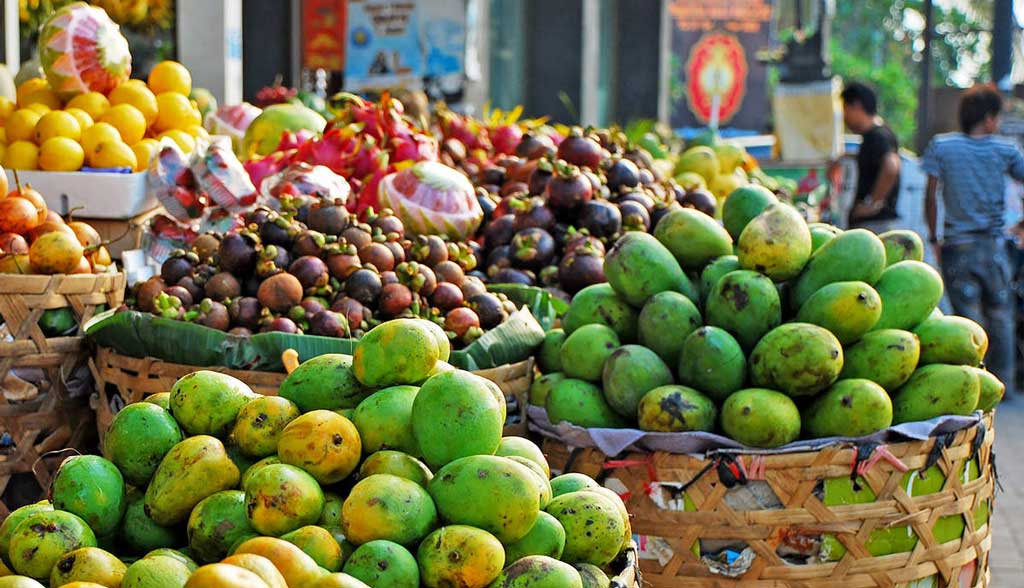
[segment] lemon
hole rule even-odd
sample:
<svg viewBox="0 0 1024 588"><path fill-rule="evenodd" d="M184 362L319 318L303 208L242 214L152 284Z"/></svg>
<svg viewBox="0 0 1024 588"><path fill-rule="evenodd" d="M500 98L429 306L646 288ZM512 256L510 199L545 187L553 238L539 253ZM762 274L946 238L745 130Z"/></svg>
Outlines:
<svg viewBox="0 0 1024 588"><path fill-rule="evenodd" d="M0 127L0 145L6 145L8 142L7 138L6 131L4 128Z"/></svg>
<svg viewBox="0 0 1024 588"><path fill-rule="evenodd" d="M136 108L129 104L119 104L110 108L100 119L102 122L106 122L112 125L118 130L123 141L129 144L134 144L143 138L147 127L144 115Z"/></svg>
<svg viewBox="0 0 1024 588"><path fill-rule="evenodd" d="M66 137L71 139L77 141L81 138L82 129L77 119L73 114L63 111L58 110L47 113L40 118L36 125L34 130L36 143L41 145L47 140L53 137Z"/></svg>
<svg viewBox="0 0 1024 588"><path fill-rule="evenodd" d="M80 170L84 162L85 155L82 146L76 141L68 137L56 136L44 141L39 149L38 162L40 168L47 171L76 171Z"/></svg>
<svg viewBox="0 0 1024 588"><path fill-rule="evenodd" d="M144 87L149 88L144 80L132 78L127 80L122 83L122 85L131 85L140 87Z"/></svg>
<svg viewBox="0 0 1024 588"><path fill-rule="evenodd" d="M137 167L137 159L135 154L131 147L119 140L115 141L105 141L100 143L96 147L90 154L89 160L92 167L101 168L129 168L133 170Z"/></svg>
<svg viewBox="0 0 1024 588"><path fill-rule="evenodd" d="M144 84L122 84L111 91L108 97L111 105L125 104L129 104L135 107L144 115L147 125L151 125L156 119L158 114L156 97Z"/></svg>
<svg viewBox="0 0 1024 588"><path fill-rule="evenodd" d="M48 88L43 88L32 92L26 95L24 103L25 108L37 104L45 106L51 110L59 110L62 106L62 102L56 93L52 90Z"/></svg>
<svg viewBox="0 0 1024 588"><path fill-rule="evenodd" d="M94 120L99 119L110 107L110 103L106 96L98 92L88 92L73 97L67 104L67 108L77 108L86 112Z"/></svg>
<svg viewBox="0 0 1024 588"><path fill-rule="evenodd" d="M156 139L147 138L133 145L131 149L135 155L137 161L137 165L134 171L143 171L147 169L150 161L158 152L160 148L160 144Z"/></svg>
<svg viewBox="0 0 1024 588"><path fill-rule="evenodd" d="M28 104L25 108L34 111L41 115L45 114L53 110L45 104L37 102Z"/></svg>
<svg viewBox="0 0 1024 588"><path fill-rule="evenodd" d="M82 131L90 127L94 124L94 119L84 110L74 107L65 108L64 112L72 115L78 122Z"/></svg>
<svg viewBox="0 0 1024 588"><path fill-rule="evenodd" d="M17 108L16 103L8 98L6 97L0 96L0 124L3 124L7 117L11 115Z"/></svg>
<svg viewBox="0 0 1024 588"><path fill-rule="evenodd" d="M182 130L196 138L202 138L207 140L211 139L209 133L203 126L199 125L192 125Z"/></svg>
<svg viewBox="0 0 1024 588"><path fill-rule="evenodd" d="M37 123L40 119L41 115L33 110L27 109L20 109L11 114L4 123L8 141L15 141L30 140L34 139L34 130Z"/></svg>
<svg viewBox="0 0 1024 588"><path fill-rule="evenodd" d="M25 105L26 98L31 94L39 90L48 89L49 87L48 83L45 79L36 77L27 80L17 87L16 94L16 100L18 105L23 106Z"/></svg>
<svg viewBox="0 0 1024 588"><path fill-rule="evenodd" d="M159 139L168 138L172 140L186 153L190 153L194 150L196 145L194 137L183 130L177 129L172 129L161 133L158 137Z"/></svg>
<svg viewBox="0 0 1024 588"><path fill-rule="evenodd" d="M167 60L160 63L153 67L148 78L148 85L155 95L165 92L174 92L188 96L192 87L192 81L190 73L181 63Z"/></svg>
<svg viewBox="0 0 1024 588"><path fill-rule="evenodd" d="M158 114L154 127L157 132L161 132L173 129L184 129L194 125L200 125L202 121L198 110L185 95L172 92L166 92L158 95L157 94Z"/></svg>
<svg viewBox="0 0 1024 588"><path fill-rule="evenodd" d="M3 167L10 169L14 169L33 170L38 168L39 149L33 142L22 140L11 143L6 149L2 162Z"/></svg>
<svg viewBox="0 0 1024 588"><path fill-rule="evenodd" d="M121 136L117 129L109 123L105 122L98 122L83 132L81 142L84 149L87 154L93 153L98 145L105 141L117 141L121 140Z"/></svg>

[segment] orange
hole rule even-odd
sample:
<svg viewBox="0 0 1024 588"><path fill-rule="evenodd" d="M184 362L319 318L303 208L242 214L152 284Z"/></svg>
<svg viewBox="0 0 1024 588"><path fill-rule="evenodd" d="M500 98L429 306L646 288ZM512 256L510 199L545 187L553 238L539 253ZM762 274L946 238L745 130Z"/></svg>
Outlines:
<svg viewBox="0 0 1024 588"><path fill-rule="evenodd" d="M135 144L131 148L135 155L137 163L135 171L143 171L147 169L150 161L158 152L160 148L160 144L156 139L147 138Z"/></svg>
<svg viewBox="0 0 1024 588"><path fill-rule="evenodd" d="M183 130L191 135L197 139L202 138L207 140L211 139L209 133L203 126L199 125L191 125Z"/></svg>
<svg viewBox="0 0 1024 588"><path fill-rule="evenodd" d="M90 127L94 124L94 119L84 110L74 107L68 107L63 111L75 117L79 124L82 131Z"/></svg>
<svg viewBox="0 0 1024 588"><path fill-rule="evenodd" d="M109 93L108 97L111 105L125 104L129 104L135 107L144 115L147 125L151 125L156 120L158 112L156 97L145 85L139 84L122 84Z"/></svg>
<svg viewBox="0 0 1024 588"><path fill-rule="evenodd" d="M52 90L48 88L42 88L29 93L25 97L24 106L28 107L37 104L45 105L49 110L56 110L62 108L62 102L56 93Z"/></svg>
<svg viewBox="0 0 1024 588"><path fill-rule="evenodd" d="M186 153L190 153L195 150L196 145L195 138L191 135L184 131L179 129L172 129L161 133L158 137L159 139L168 138L172 140Z"/></svg>
<svg viewBox="0 0 1024 588"><path fill-rule="evenodd" d="M145 117L138 109L131 105L122 103L112 107L100 118L101 122L106 122L112 125L118 130L123 141L129 144L133 144L142 139L145 134L147 127Z"/></svg>
<svg viewBox="0 0 1024 588"><path fill-rule="evenodd" d="M153 127L158 133L172 129L185 129L191 126L201 124L201 117L197 109L185 95L173 92L167 92L157 95L158 115Z"/></svg>
<svg viewBox="0 0 1024 588"><path fill-rule="evenodd" d="M90 166L98 168L129 168L133 170L137 167L137 159L132 148L127 145L123 142L119 141L106 141L99 143L89 156Z"/></svg>
<svg viewBox="0 0 1024 588"><path fill-rule="evenodd" d="M191 73L180 63L168 60L160 63L153 67L148 78L148 85L154 94L159 94L165 92L174 92L188 96L192 87Z"/></svg>
<svg viewBox="0 0 1024 588"><path fill-rule="evenodd" d="M34 92L40 90L49 88L48 82L45 79L36 77L27 80L17 87L16 94L16 101L19 106L24 106L27 97Z"/></svg>
<svg viewBox="0 0 1024 588"><path fill-rule="evenodd" d="M34 130L36 125L42 116L33 110L27 109L19 109L6 118L5 127L8 142L34 139Z"/></svg>
<svg viewBox="0 0 1024 588"><path fill-rule="evenodd" d="M37 146L33 143L29 141L20 140L12 143L6 148L2 162L3 167L10 169L14 169L33 170L38 168L38 161L39 151Z"/></svg>
<svg viewBox="0 0 1024 588"><path fill-rule="evenodd" d="M26 109L34 111L41 115L45 114L53 110L45 104L38 102L34 102L25 106Z"/></svg>
<svg viewBox="0 0 1024 588"><path fill-rule="evenodd" d="M104 122L98 122L83 132L81 143L87 155L94 152L97 146L104 141L121 141L121 136L117 129L111 124Z"/></svg>
<svg viewBox="0 0 1024 588"><path fill-rule="evenodd" d="M17 107L15 102L6 97L0 97L0 124L3 124L7 117L15 111Z"/></svg>
<svg viewBox="0 0 1024 588"><path fill-rule="evenodd" d="M73 114L63 111L52 111L42 116L37 123L34 130L35 140L37 144L41 145L47 140L53 137L67 137L77 142L81 137L82 129L77 119Z"/></svg>
<svg viewBox="0 0 1024 588"><path fill-rule="evenodd" d="M79 171L84 163L84 150L78 142L70 138L61 136L55 136L44 141L39 150L38 164L41 169L48 171Z"/></svg>
<svg viewBox="0 0 1024 588"><path fill-rule="evenodd" d="M106 96L97 92L89 92L73 97L67 104L67 108L78 108L86 112L94 120L98 119L110 108L110 104Z"/></svg>

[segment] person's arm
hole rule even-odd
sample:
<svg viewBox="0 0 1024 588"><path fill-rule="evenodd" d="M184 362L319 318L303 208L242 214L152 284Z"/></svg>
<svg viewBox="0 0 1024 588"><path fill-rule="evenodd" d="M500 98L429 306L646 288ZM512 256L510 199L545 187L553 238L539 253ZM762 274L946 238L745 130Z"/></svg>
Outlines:
<svg viewBox="0 0 1024 588"><path fill-rule="evenodd" d="M1024 157L1019 147L1015 147L1012 152L1011 161L1007 171L1010 176L1015 180L1019 182L1024 182Z"/></svg>
<svg viewBox="0 0 1024 588"><path fill-rule="evenodd" d="M889 151L883 156L877 179L872 189L870 199L857 205L852 212L851 217L854 220L875 215L883 209L887 198L899 179L901 165L898 153L894 151Z"/></svg>
<svg viewBox="0 0 1024 588"><path fill-rule="evenodd" d="M937 191L939 180L936 176L929 175L927 181L924 206L925 214L925 218L928 230L929 243L938 243L937 220L938 215L937 198Z"/></svg>

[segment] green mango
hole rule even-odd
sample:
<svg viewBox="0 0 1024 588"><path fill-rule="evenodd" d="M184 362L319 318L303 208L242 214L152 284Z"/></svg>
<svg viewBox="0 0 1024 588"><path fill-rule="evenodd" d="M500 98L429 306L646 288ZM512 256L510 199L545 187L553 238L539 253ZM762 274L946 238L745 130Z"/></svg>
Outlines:
<svg viewBox="0 0 1024 588"><path fill-rule="evenodd" d="M225 490L211 495L200 501L191 512L187 524L189 547L199 561L206 563L217 562L226 557L231 546L241 538L250 536L256 533L247 519L245 493L238 490Z"/></svg>
<svg viewBox="0 0 1024 588"><path fill-rule="evenodd" d="M590 324L600 324L610 327L623 342L634 342L637 336L638 311L631 306L606 283L590 285L579 291L573 298L568 309L561 319L566 336L570 335L582 326Z"/></svg>
<svg viewBox="0 0 1024 588"><path fill-rule="evenodd" d="M507 436L502 438L501 442L495 453L496 456L511 457L522 457L534 463L540 468L545 480L550 477L550 467L540 447L530 440L523 437L513 436Z"/></svg>
<svg viewBox="0 0 1024 588"><path fill-rule="evenodd" d="M989 340L984 328L972 320L957 316L943 316L927 319L915 328L914 332L920 341L920 365L939 363L967 365L978 367L988 351Z"/></svg>
<svg viewBox="0 0 1024 588"><path fill-rule="evenodd" d="M808 262L803 272L794 283L790 298L790 308L796 311L817 291L828 284L836 282L858 281L873 285L877 282L886 266L885 246L876 235L865 229L851 229L836 236L817 250Z"/></svg>
<svg viewBox="0 0 1024 588"><path fill-rule="evenodd" d="M835 226L823 223L809 223L808 226L811 234L812 244L812 255L827 243L843 232L842 230Z"/></svg>
<svg viewBox="0 0 1024 588"><path fill-rule="evenodd" d="M720 278L731 272L741 269L738 258L734 255L725 255L710 262L702 271L699 280L702 304L706 303L708 297Z"/></svg>
<svg viewBox="0 0 1024 588"><path fill-rule="evenodd" d="M542 555L558 559L562 556L566 541L566 533L560 522L547 512L542 511L538 515L536 522L527 534L518 540L505 544L506 562L514 562L524 557L534 555Z"/></svg>
<svg viewBox="0 0 1024 588"><path fill-rule="evenodd" d="M736 392L729 396L723 404L721 412L721 425L724 432L731 438L750 447L767 448L778 447L794 441L799 437L801 429L801 420L799 410L791 398L777 391L760 388L748 388Z"/></svg>
<svg viewBox="0 0 1024 588"><path fill-rule="evenodd" d="M918 365L920 353L920 344L917 336L911 332L894 329L883 329L866 333L857 343L844 348L844 364L839 378L846 379L864 378L873 381L889 392L893 392L909 379Z"/></svg>
<svg viewBox="0 0 1024 588"><path fill-rule="evenodd" d="M589 324L577 329L566 338L560 351L560 355L565 375L570 378L576 378L594 382L601 382L604 363L621 344L619 338L611 328L597 324Z"/></svg>
<svg viewBox="0 0 1024 588"><path fill-rule="evenodd" d="M734 336L744 349L752 349L765 334L780 324L782 319L781 306L778 292L770 279L754 271L738 270L727 274L720 279L708 297L705 313L706 323L724 329Z"/></svg>
<svg viewBox="0 0 1024 588"><path fill-rule="evenodd" d="M979 399L977 409L981 410L986 412L995 408L1003 398L1005 393L1005 384L1001 381L992 373L984 369L976 368L974 372L978 375L979 381Z"/></svg>
<svg viewBox="0 0 1024 588"><path fill-rule="evenodd" d="M679 383L692 387L706 394L717 402L722 402L731 394L742 387L747 377L746 358L738 342L726 331L717 327L708 326L697 329L684 340L678 367Z"/></svg>
<svg viewBox="0 0 1024 588"><path fill-rule="evenodd" d="M146 491L145 502L146 512L156 524L167 526L186 521L193 508L203 499L217 492L237 487L241 473L228 456L223 444L216 438L204 435L187 438L173 447L165 456L158 467Z"/></svg>
<svg viewBox="0 0 1024 588"><path fill-rule="evenodd" d="M553 387L566 378L565 374L558 372L548 373L534 379L531 385L529 393L529 404L544 407L548 396Z"/></svg>
<svg viewBox="0 0 1024 588"><path fill-rule="evenodd" d="M412 415L412 430L425 462L434 469L460 457L479 454L492 454L499 446L503 431L505 402L503 396L492 391L491 383L486 379L464 371L437 374L423 384L414 401Z"/></svg>
<svg viewBox="0 0 1024 588"><path fill-rule="evenodd" d="M103 441L103 454L117 466L127 483L135 486L144 487L149 481L163 457L175 445L183 440L184 436L178 424L169 412L155 404L147 402L141 402L128 405L116 414L108 429Z"/></svg>
<svg viewBox="0 0 1024 588"><path fill-rule="evenodd" d="M638 405L638 421L641 430L663 432L713 431L717 416L717 408L711 400L695 389L677 385L666 385L651 390L644 395Z"/></svg>
<svg viewBox="0 0 1024 588"><path fill-rule="evenodd" d="M626 345L615 350L604 363L602 378L603 389L605 397L612 409L629 420L635 418L640 401L649 390L673 383L672 372L656 353L645 347L638 345Z"/></svg>
<svg viewBox="0 0 1024 588"><path fill-rule="evenodd" d="M911 377L893 396L893 406L894 424L921 421L947 415L970 415L978 406L980 395L980 386L978 374L972 367L941 364L932 364L919 367Z"/></svg>
<svg viewBox="0 0 1024 588"><path fill-rule="evenodd" d="M518 455L513 455L507 458L526 467L533 474L532 478L539 493L539 505L540 509L546 508L552 498L552 493L549 480L550 474L545 472L545 469L535 461Z"/></svg>
<svg viewBox="0 0 1024 588"><path fill-rule="evenodd" d="M610 588L610 580L602 569L591 564L575 564L574 566L580 573L583 584L583 588Z"/></svg>
<svg viewBox="0 0 1024 588"><path fill-rule="evenodd" d="M553 496L555 497L572 492L595 489L600 487L598 483L588 476L580 473L570 472L551 479L550 483L552 488Z"/></svg>
<svg viewBox="0 0 1024 588"><path fill-rule="evenodd" d="M885 269L875 286L882 300L882 315L873 329L900 329L911 330L926 319L942 298L943 292L943 282L938 272L927 264L915 261L902 261Z"/></svg>
<svg viewBox="0 0 1024 588"><path fill-rule="evenodd" d="M893 416L892 402L883 388L870 380L862 379L839 380L810 404L803 413L802 425L805 436L812 438L818 438L838 436L851 437L865 436L888 427L892 424Z"/></svg>
<svg viewBox="0 0 1024 588"><path fill-rule="evenodd" d="M280 538L298 547L315 561L318 566L331 572L340 572L344 563L345 555L342 547L329 530L316 525L307 525L280 536Z"/></svg>
<svg viewBox="0 0 1024 588"><path fill-rule="evenodd" d="M9 551L10 543L16 529L21 522L31 515L38 512L48 512L53 511L53 505L48 501L42 501L36 503L23 506L16 509L9 514L0 525L0 558L9 569L12 565L9 558Z"/></svg>
<svg viewBox="0 0 1024 588"><path fill-rule="evenodd" d="M779 390L791 396L812 396L827 388L838 379L844 362L842 346L833 334L825 329L808 323L787 323L776 328L764 336L754 349L749 359L751 380L754 385Z"/></svg>
<svg viewBox="0 0 1024 588"><path fill-rule="evenodd" d="M658 223L654 230L653 234L674 256L684 270L700 270L714 258L732 254L733 239L729 234L714 218L694 209L682 208L668 213Z"/></svg>
<svg viewBox="0 0 1024 588"><path fill-rule="evenodd" d="M121 522L120 533L122 544L126 546L131 553L142 554L160 548L172 547L183 543L183 535L178 527L165 527L157 524L145 513L144 493L136 492L129 495L127 508Z"/></svg>
<svg viewBox="0 0 1024 588"><path fill-rule="evenodd" d="M367 388L377 388L398 385L413 385L424 381L433 373L441 356L441 350L432 328L423 319L393 319L375 326L360 339L355 348L352 360L352 372L357 380ZM363 398L352 399L353 407Z"/></svg>
<svg viewBox="0 0 1024 588"><path fill-rule="evenodd" d="M797 321L818 325L832 332L843 345L854 343L870 330L879 319L882 312L882 301L877 292L865 282L834 282L823 287L812 295L800 309L796 316Z"/></svg>
<svg viewBox="0 0 1024 588"><path fill-rule="evenodd" d="M594 491L581 491L563 494L553 499L546 511L557 519L566 532L566 543L562 558L565 562L586 563L601 566L609 564L619 553L625 528L621 513L617 505L605 495Z"/></svg>
<svg viewBox="0 0 1024 588"><path fill-rule="evenodd" d="M438 510L428 491L421 486L408 480L387 474L375 474L361 480L355 484L345 501L342 512L344 533L348 541L360 545L375 540L386 540L405 545L413 545L422 540L438 523Z"/></svg>
<svg viewBox="0 0 1024 588"><path fill-rule="evenodd" d="M143 399L143 402L152 403L168 411L170 410L170 392L161 392L149 395Z"/></svg>
<svg viewBox="0 0 1024 588"><path fill-rule="evenodd" d="M138 560L128 566L120 588L182 588L188 580L192 572L186 564L172 557L166 556L152 556Z"/></svg>
<svg viewBox="0 0 1024 588"><path fill-rule="evenodd" d="M252 529L261 535L277 537L304 526L316 523L321 517L325 501L324 494L321 487L311 475L298 467L286 464L273 464L261 468L249 479L244 492L244 511ZM244 534L240 528L239 533L234 536L236 540Z"/></svg>
<svg viewBox="0 0 1024 588"><path fill-rule="evenodd" d="M412 408L419 389L413 386L393 386L374 393L359 404L352 419L360 435L363 453L367 455L383 449L392 449L419 456L420 451L412 429Z"/></svg>
<svg viewBox="0 0 1024 588"><path fill-rule="evenodd" d="M54 508L74 514L83 519L93 531L101 535L108 535L117 529L126 507L126 489L123 477L115 464L104 458L92 455L79 455L68 458L62 463L53 480L51 491Z"/></svg>
<svg viewBox="0 0 1024 588"><path fill-rule="evenodd" d="M364 388L356 378L353 368L353 357L341 354L324 354L303 362L285 378L279 389L279 395L295 403L302 413L320 409L327 410L335 410L345 408L354 408L370 394L370 390Z"/></svg>
<svg viewBox="0 0 1024 588"><path fill-rule="evenodd" d="M8 555L14 571L18 574L43 581L47 581L55 564L67 553L85 547L97 547L97 541L94 533L83 519L69 512L58 510L37 511L25 517L11 535Z"/></svg>
<svg viewBox="0 0 1024 588"><path fill-rule="evenodd" d="M374 540L358 546L343 566L344 572L364 582L369 586L384 588L419 588L420 584L419 570L414 556L404 547L394 542L383 540Z"/></svg>
<svg viewBox="0 0 1024 588"><path fill-rule="evenodd" d="M567 335L566 331L561 328L556 328L547 331L536 357L538 367L543 374L558 372L562 371L560 356L560 349Z"/></svg>
<svg viewBox="0 0 1024 588"><path fill-rule="evenodd" d="M737 189L728 195L723 203L721 215L725 230L737 241L748 223L767 209L771 205L778 203L777 197L768 189L758 185L752 184Z"/></svg>
<svg viewBox="0 0 1024 588"><path fill-rule="evenodd" d="M742 268L762 273L776 282L782 282L796 277L806 265L811 254L811 237L805 221L797 210L788 204L780 203L771 205L746 225L737 242L736 254Z"/></svg>
<svg viewBox="0 0 1024 588"><path fill-rule="evenodd" d="M892 230L878 235L885 247L886 253L886 265L890 266L901 261L911 260L921 262L924 257L924 245L922 239L916 232L909 230Z"/></svg>
<svg viewBox="0 0 1024 588"><path fill-rule="evenodd" d="M490 584L488 588L583 588L582 578L577 570L568 564L548 556L540 555L530 555L515 561L506 567L497 578Z"/></svg>
<svg viewBox="0 0 1024 588"><path fill-rule="evenodd" d="M200 370L183 376L171 387L170 412L188 435L207 435L224 438L230 433L238 414L244 405L251 400L258 397L244 382L226 374L207 370Z"/></svg>
<svg viewBox="0 0 1024 588"><path fill-rule="evenodd" d="M657 353L666 364L676 365L685 337L702 325L701 313L691 300L676 292L662 292L651 297L641 310L638 323L639 343Z"/></svg>
<svg viewBox="0 0 1024 588"><path fill-rule="evenodd" d="M639 309L652 295L665 291L674 291L682 293L692 300L698 298L698 292L670 251L653 236L646 233L629 232L618 240L605 257L604 270L609 284L628 304Z"/></svg>
<svg viewBox="0 0 1024 588"><path fill-rule="evenodd" d="M546 406L548 418L553 425L565 421L581 427L596 428L624 428L629 422L611 408L600 388L582 380L567 378L555 386L548 396Z"/></svg>
<svg viewBox="0 0 1024 588"><path fill-rule="evenodd" d="M233 445L237 446L239 452L250 458L261 459L277 452L277 443L285 427L292 421L301 415L299 408L290 400L281 396L264 396L249 401L238 414L231 437ZM239 465L240 472L245 470Z"/></svg>

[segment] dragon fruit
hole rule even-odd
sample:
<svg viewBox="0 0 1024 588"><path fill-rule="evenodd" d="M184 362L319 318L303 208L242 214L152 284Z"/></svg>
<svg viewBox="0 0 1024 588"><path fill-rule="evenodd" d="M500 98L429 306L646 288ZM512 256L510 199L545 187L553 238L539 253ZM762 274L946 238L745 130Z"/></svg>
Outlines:
<svg viewBox="0 0 1024 588"><path fill-rule="evenodd" d="M421 161L401 171L386 175L380 180L377 192L380 207L392 209L402 221L408 233L446 235L453 239L464 240L473 235L482 222L483 212L476 198L473 186L465 176L446 165L433 161Z"/></svg>
<svg viewBox="0 0 1024 588"><path fill-rule="evenodd" d="M131 57L127 40L120 32L118 26L102 8L91 6L83 2L74 2L55 12L40 29L39 44L41 66L50 85L64 101L78 94L94 91L106 94L128 79L131 71Z"/></svg>

